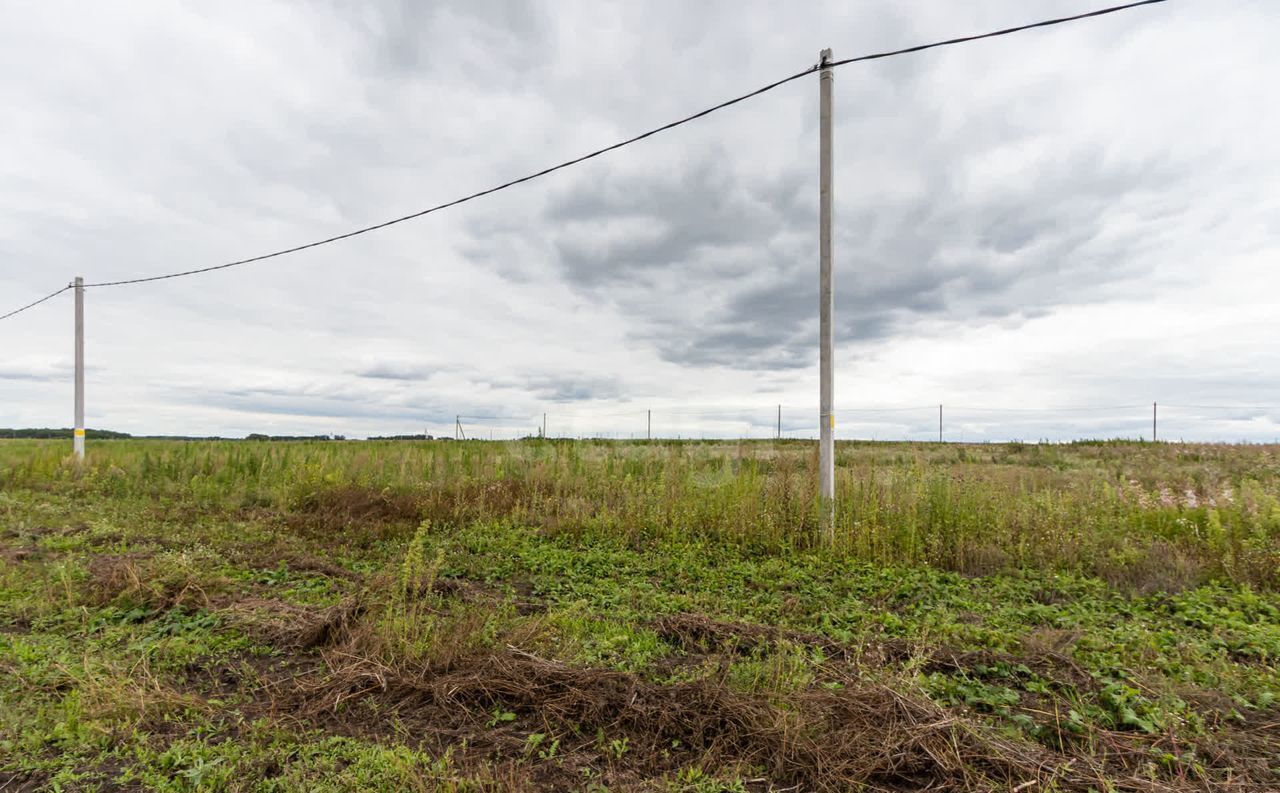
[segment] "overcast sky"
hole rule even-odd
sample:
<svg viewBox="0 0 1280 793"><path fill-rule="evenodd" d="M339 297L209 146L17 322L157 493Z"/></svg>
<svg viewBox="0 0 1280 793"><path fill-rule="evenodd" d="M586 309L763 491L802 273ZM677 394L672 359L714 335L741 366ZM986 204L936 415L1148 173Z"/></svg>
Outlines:
<svg viewBox="0 0 1280 793"><path fill-rule="evenodd" d="M1161 408L1161 434L1169 438L1270 441L1280 435L1280 104L1276 104L1280 2L1178 0L1097 19L837 70L834 95L838 437L936 437L939 402L949 439L1150 436L1150 403L1237 408ZM1103 4L1058 0L783 2L191 2L77 3L8 2L0 15L0 314L84 276L90 283L206 266L303 243L434 205L608 144L806 68L829 46L837 59L1079 12ZM455 414L477 436L530 432L546 411L550 432L642 434L650 407L657 434L769 435L781 403L788 434L812 435L817 419L817 81L816 75L628 148L473 203L316 250L195 277L87 291L88 426L145 434L452 433ZM0 426L70 426L72 415L72 305L70 292L0 324Z"/></svg>

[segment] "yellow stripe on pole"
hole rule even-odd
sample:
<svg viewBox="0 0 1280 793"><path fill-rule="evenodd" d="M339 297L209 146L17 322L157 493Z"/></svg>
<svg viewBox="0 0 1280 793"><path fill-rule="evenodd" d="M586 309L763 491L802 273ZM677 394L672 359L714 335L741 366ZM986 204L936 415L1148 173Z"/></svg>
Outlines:
<svg viewBox="0 0 1280 793"><path fill-rule="evenodd" d="M85 437L85 429L81 428L75 428L74 431L74 437Z"/></svg>

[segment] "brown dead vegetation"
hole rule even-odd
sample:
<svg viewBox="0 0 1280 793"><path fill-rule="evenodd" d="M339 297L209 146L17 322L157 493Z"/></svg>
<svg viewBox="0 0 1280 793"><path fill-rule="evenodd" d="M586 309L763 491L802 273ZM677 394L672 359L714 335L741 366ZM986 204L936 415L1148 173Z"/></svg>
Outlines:
<svg viewBox="0 0 1280 793"><path fill-rule="evenodd" d="M1193 780L1151 770L1153 752L1170 750L1159 736L1098 732L1085 743L1064 734L1057 750L1005 736L964 710L950 710L882 682L903 669L982 677L990 667L1024 668L1066 692L1095 685L1067 656L1029 640L1026 653L963 652L887 639L850 646L818 634L676 614L652 622L655 633L696 660L718 662L790 644L818 650L824 660L821 679L839 686L812 685L782 697L739 691L713 677L664 686L627 672L570 666L519 649L537 638L538 619L521 622L528 635L510 632L478 642L490 613L510 605L505 593L466 579L432 579L428 591L403 595L437 621L427 654L409 659L390 645L377 620L391 605L374 595L391 588L390 581L369 581L364 592L325 609L223 592L220 579L180 556L137 553L94 557L84 587L89 602L142 604L154 609L217 608L234 623L284 653L279 663L255 665L244 712L369 738L402 740L439 752L465 745L459 761L499 772L518 786L563 791L581 786L583 768L614 789L633 789L687 767L753 769L768 789L907 791L1037 790L1086 791L1266 790L1276 779L1269 754L1280 741L1279 720L1240 726L1223 725L1197 749L1203 768ZM537 731L561 741L556 760L530 758L526 739ZM491 723L495 711L515 714L509 722Z"/></svg>
<svg viewBox="0 0 1280 793"><path fill-rule="evenodd" d="M1150 759L1159 739L1131 734L1102 733L1091 746L1059 751L1005 736L965 712L940 707L925 698L858 675L856 666L891 667L913 662L926 670L974 672L999 661L1021 664L1065 686L1085 686L1088 677L1062 656L1041 650L1022 657L925 649L893 641L849 647L817 634L713 620L693 613L664 617L651 626L665 641L706 658L743 655L784 642L820 649L843 687L810 687L778 698L739 691L711 678L663 686L627 672L567 665L523 651L521 637L507 634L485 647L469 641L479 624L459 621L425 660L388 657L377 627L379 603L365 594L324 609L276 600L243 598L222 606L220 614L281 651L279 657L244 659L199 671L201 696L236 694L235 719L261 717L344 735L416 745L438 754L451 749L457 762L502 780L495 790L580 790L586 770L613 790L651 789L654 782L692 765L714 771L732 769L756 778L750 790L993 791L1261 791L1275 788L1269 759L1280 742L1280 717L1222 730L1196 749L1206 769L1198 779L1172 777L1152 771ZM95 561L87 587L102 603L126 598L169 608L211 603L207 592L174 576L150 581L154 556L114 556ZM439 580L430 594L464 601L479 618L495 594L472 582ZM559 740L555 757L536 757L527 742L533 732ZM196 701L178 691L173 707ZM149 717L144 727L159 731L161 722ZM496 723L492 714L507 712L514 718Z"/></svg>
<svg viewBox="0 0 1280 793"><path fill-rule="evenodd" d="M538 502L543 491L536 482L524 479L509 478L482 481L476 480L465 480L436 483L426 489L420 498L424 517L430 519L434 524L467 523L478 519L508 516Z"/></svg>
<svg viewBox="0 0 1280 793"><path fill-rule="evenodd" d="M1213 565L1209 560L1199 558L1193 552L1161 539L1154 539L1123 565L1107 555L1098 555L1090 561L1097 576L1118 590L1139 596L1151 595L1159 592L1178 593L1209 580ZM1248 580L1266 580L1262 577Z"/></svg>
<svg viewBox="0 0 1280 793"><path fill-rule="evenodd" d="M477 642L492 611L510 606L506 593L462 579L432 579L427 592L403 594L439 621L427 654L412 659L397 653L380 630L378 616L392 606L374 595L392 589L389 581L368 581L364 593L323 609L222 591L223 582L181 555L139 553L95 556L84 589L89 602L143 604L155 609L212 607L284 654L278 663L252 665L253 684L233 680L249 697L241 712L378 740L393 738L441 753L453 747L460 762L500 772L517 789L569 790L581 787L583 768L613 789L635 789L693 765L713 770L752 769L768 790L953 790L1251 791L1273 789L1272 753L1280 741L1280 719L1221 728L1196 748L1203 768L1191 779L1153 770L1152 753L1173 749L1158 736L1097 731L1086 744L1062 739L1060 751L1005 736L965 711L948 709L882 682L908 665L917 671L982 676L990 666L1023 667L1066 690L1093 686L1090 676L1042 640L1029 641L1023 655L956 651L888 639L848 646L818 634L715 620L696 614L670 615L650 624L659 637L699 659L728 659L791 644L822 651L824 680L840 687L810 686L782 697L739 691L714 678L664 685L621 671L565 665L524 651L534 637L508 632ZM561 744L555 759L530 757L526 738L534 732L553 735ZM494 712L512 712L513 719L493 724ZM520 623L537 632L537 618ZM189 699L178 697L170 706L187 706Z"/></svg>
<svg viewBox="0 0 1280 793"><path fill-rule="evenodd" d="M1144 772L1149 746L1129 735L1108 735L1104 761L1089 753L1058 752L1005 737L974 719L889 687L848 676L841 690L809 689L789 695L784 707L764 696L740 692L708 679L662 686L625 672L569 666L508 646L504 649L441 654L442 661L390 663L380 652L364 611L354 600L328 609L275 610L276 627L263 633L295 654L311 647L322 664L302 674L268 676L263 689L272 714L339 733L381 738L392 736L438 751L465 744L463 759L493 765L523 761L524 780L538 789L565 790L581 786L581 768L590 768L613 789L629 789L686 767L758 769L768 789L909 791L1044 790L1264 790L1237 767L1235 781L1213 785L1185 780L1156 781ZM696 644L731 632L747 641L772 639L771 631L753 626L728 626L691 615L669 619L659 632ZM524 739L533 731L556 735L562 748L555 762L530 760ZM966 666L962 653L928 661L948 668ZM513 712L511 723L493 724L491 713ZM787 641L815 638L791 633Z"/></svg>
<svg viewBox="0 0 1280 793"><path fill-rule="evenodd" d="M366 546L381 540L401 535L420 521L424 515L418 499L413 494L349 484L322 488L299 499L285 517L288 526L304 536L339 539L344 542L359 546Z"/></svg>
<svg viewBox="0 0 1280 793"><path fill-rule="evenodd" d="M125 554L107 554L91 557L88 566L88 577L84 585L84 597L88 603L100 606L126 603L159 611L177 608L211 608L224 600L230 583L221 577L205 572L198 574L194 566L188 567L185 559L163 561L149 551Z"/></svg>
<svg viewBox="0 0 1280 793"><path fill-rule="evenodd" d="M366 610L356 599L347 599L331 607L321 608L297 605L276 599L245 598L233 604L226 612L239 625L268 644L289 651L303 651L336 643L350 632L353 625Z"/></svg>
<svg viewBox="0 0 1280 793"><path fill-rule="evenodd" d="M785 630L769 626L717 621L697 614L678 614L659 618L652 625L653 630L666 641L685 650L700 654L717 653L746 654L784 642L820 650L827 661L849 665L879 668L915 664L923 672L960 672L982 677L981 669L1003 663L1009 667L1025 666L1038 676L1063 688L1088 689L1094 686L1094 680L1070 658L1029 642L1026 653L1015 655L984 651L959 651L943 646L924 647L917 642L886 639L854 645L844 644L819 634Z"/></svg>
<svg viewBox="0 0 1280 793"><path fill-rule="evenodd" d="M510 648L446 668L393 669L342 650L326 653L327 670L321 675L292 679L288 688L278 692L274 706L294 716L340 730L376 736L395 722L427 744L452 744L465 738L470 745L510 756L515 747L485 733L484 714L510 709L535 728L564 734L570 755L597 768L607 784L624 784L630 779L655 779L685 766L757 768L775 789L820 790L944 791L1055 789L1175 790L1180 788L1091 767L1091 761L1004 738L977 723L882 685L853 684L842 690L801 692L782 710L760 696L740 693L705 680L662 687L624 672L571 667ZM626 753L610 757L609 746L625 740ZM544 789L568 789L572 785L564 778Z"/></svg>
<svg viewBox="0 0 1280 793"><path fill-rule="evenodd" d="M883 670L911 663L922 673L939 672L983 679L999 664L1006 674L1023 666L1064 693L1097 690L1098 683L1071 659L1056 651L1073 639L1075 634L1027 636L1022 655L987 651L959 651L943 646L926 647L904 641L882 640L857 646L845 645L820 635L749 624L717 621L697 614L676 614L656 620L651 626L660 637L689 653L694 660L722 653L746 655L784 642L822 650L829 672L832 664ZM1174 772L1175 780L1152 784L1151 790L1280 790L1280 775L1273 766L1274 748L1280 744L1280 708L1259 711L1242 724L1234 701L1213 691L1197 689L1183 692L1184 698L1197 703L1197 711L1207 716L1209 733L1197 740L1196 751L1204 771L1192 780L1185 770ZM1169 736L1101 730L1086 738L1062 730L1053 716L1055 706L1044 698L1021 692L1023 700L1017 708L1054 733L1056 743L1079 769L1093 762L1113 778L1146 775L1152 757L1164 753L1176 754L1187 749Z"/></svg>
<svg viewBox="0 0 1280 793"><path fill-rule="evenodd" d="M297 500L285 515L285 522L289 527L305 536L334 538L356 546L366 546L383 539L401 536L425 519L437 525L452 525L528 512L532 506L541 503L541 492L536 485L521 479L504 479L485 481L465 479L431 484L412 491L398 491L374 488L354 483L326 486Z"/></svg>
<svg viewBox="0 0 1280 793"><path fill-rule="evenodd" d="M274 548L272 549L243 549L235 555L235 561L251 569L260 570L271 570L282 567L294 572L316 574L339 580L350 581L358 581L362 578L359 573L316 555L286 549Z"/></svg>

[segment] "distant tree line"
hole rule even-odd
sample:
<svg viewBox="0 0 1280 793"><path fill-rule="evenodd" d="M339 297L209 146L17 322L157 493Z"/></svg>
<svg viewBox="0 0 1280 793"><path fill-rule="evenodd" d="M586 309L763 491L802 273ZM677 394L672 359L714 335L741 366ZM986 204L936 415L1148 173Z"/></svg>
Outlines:
<svg viewBox="0 0 1280 793"><path fill-rule="evenodd" d="M346 440L346 436L340 435L287 436L269 435L257 433L251 433L244 439L252 441L341 441Z"/></svg>
<svg viewBox="0 0 1280 793"><path fill-rule="evenodd" d="M405 435L369 436L367 440L374 441L412 441L435 440L434 436L429 434L409 434ZM449 440L449 438L441 438L441 440Z"/></svg>
<svg viewBox="0 0 1280 793"><path fill-rule="evenodd" d="M239 440L220 436L192 436L152 435L134 436L128 433L94 429L86 429L86 438L97 440L126 439L151 440ZM69 439L73 437L73 428L0 428L0 439L8 438L17 439ZM283 436L252 433L244 440L263 441L342 441L347 439L342 435Z"/></svg>
<svg viewBox="0 0 1280 793"><path fill-rule="evenodd" d="M73 428L0 428L0 438L43 439L69 439L73 437ZM105 430L91 429L86 429L86 437L97 439L127 439L132 437L130 434Z"/></svg>

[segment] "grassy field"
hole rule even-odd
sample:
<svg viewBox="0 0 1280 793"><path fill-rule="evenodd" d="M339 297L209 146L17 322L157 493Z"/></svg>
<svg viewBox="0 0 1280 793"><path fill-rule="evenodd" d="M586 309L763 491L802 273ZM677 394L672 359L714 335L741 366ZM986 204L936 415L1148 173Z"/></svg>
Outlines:
<svg viewBox="0 0 1280 793"><path fill-rule="evenodd" d="M91 440L87 466L70 464L67 441L0 441L0 790L637 790L686 791L929 790L1065 791L1280 790L1280 447L1119 443L1060 445L839 444L836 547L819 544L811 442L472 442L194 443Z"/></svg>

